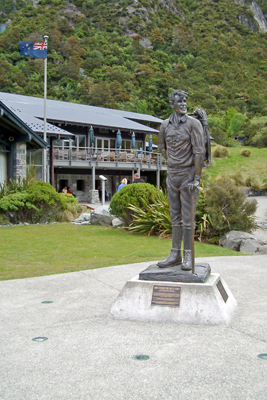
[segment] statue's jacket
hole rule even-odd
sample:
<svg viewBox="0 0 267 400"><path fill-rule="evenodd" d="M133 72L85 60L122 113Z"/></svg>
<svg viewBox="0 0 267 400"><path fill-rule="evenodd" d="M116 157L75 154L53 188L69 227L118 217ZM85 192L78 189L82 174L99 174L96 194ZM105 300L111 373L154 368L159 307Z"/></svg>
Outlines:
<svg viewBox="0 0 267 400"><path fill-rule="evenodd" d="M199 154L203 156L205 151L204 142L203 127L199 120L186 114L181 116L174 112L168 119L164 120L160 127L159 136L159 150L167 160L167 165L169 170L173 170L194 166L195 160L195 155Z"/></svg>

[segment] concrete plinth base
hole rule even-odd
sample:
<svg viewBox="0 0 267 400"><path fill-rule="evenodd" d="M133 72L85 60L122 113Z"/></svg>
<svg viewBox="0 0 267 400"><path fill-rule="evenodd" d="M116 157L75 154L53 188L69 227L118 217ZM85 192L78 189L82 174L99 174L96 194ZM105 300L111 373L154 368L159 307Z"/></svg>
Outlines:
<svg viewBox="0 0 267 400"><path fill-rule="evenodd" d="M126 283L111 309L110 314L115 318L141 321L166 322L172 322L184 324L204 324L209 325L228 324L237 305L236 301L225 282L218 274L211 274L205 283L164 282L146 281L139 280L138 276L130 280Z"/></svg>
<svg viewBox="0 0 267 400"><path fill-rule="evenodd" d="M99 195L99 191L97 190L89 190L89 203L94 204L96 204L100 203Z"/></svg>

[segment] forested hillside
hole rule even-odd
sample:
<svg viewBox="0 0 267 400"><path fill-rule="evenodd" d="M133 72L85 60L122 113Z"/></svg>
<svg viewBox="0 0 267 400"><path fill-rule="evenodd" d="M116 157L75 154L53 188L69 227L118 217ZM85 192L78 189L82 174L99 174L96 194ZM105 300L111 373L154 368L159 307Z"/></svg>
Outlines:
<svg viewBox="0 0 267 400"><path fill-rule="evenodd" d="M48 56L48 98L149 113L164 119L171 112L168 103L169 94L173 89L181 88L189 91L189 112L196 107L204 107L211 118L211 128L218 142L227 142L228 138L237 135L246 136L248 144L267 146L267 129L259 117L267 114L267 33L259 31L248 2L236 2L232 0L197 1L191 0L69 0L18 0L11 2L0 0L0 22L8 27L0 35L0 91L36 96L43 96L43 60L19 56L19 42L23 40L31 42L42 41L44 33L49 35ZM263 12L267 12L267 0L259 2ZM258 142L252 140L256 133L260 135ZM253 119L257 115L257 124Z"/></svg>

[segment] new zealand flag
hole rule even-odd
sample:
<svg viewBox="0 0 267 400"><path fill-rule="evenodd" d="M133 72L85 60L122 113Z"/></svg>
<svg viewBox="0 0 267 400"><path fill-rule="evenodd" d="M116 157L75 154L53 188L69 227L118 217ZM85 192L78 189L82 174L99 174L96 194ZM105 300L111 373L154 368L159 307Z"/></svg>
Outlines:
<svg viewBox="0 0 267 400"><path fill-rule="evenodd" d="M43 59L47 58L47 43L31 43L23 41L21 42L20 43L20 55L31 56L29 57L45 58Z"/></svg>

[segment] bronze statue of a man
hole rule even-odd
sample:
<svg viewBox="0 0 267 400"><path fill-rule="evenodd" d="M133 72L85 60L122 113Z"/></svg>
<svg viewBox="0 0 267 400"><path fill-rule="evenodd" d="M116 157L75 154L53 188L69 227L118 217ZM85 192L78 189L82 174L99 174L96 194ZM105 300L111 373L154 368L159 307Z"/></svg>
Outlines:
<svg viewBox="0 0 267 400"><path fill-rule="evenodd" d="M161 124L159 135L159 149L162 154L167 160L167 191L170 208L170 214L172 226L172 249L170 254L165 260L157 262L159 267L164 268L182 264L181 269L190 271L192 269L191 250L191 228L191 212L195 213L197 199L205 151L205 147L203 129L201 122L197 119L192 117L187 114L187 101L188 93L182 90L175 90L170 97L170 105L174 108L174 113ZM181 248L181 242L184 237L184 258L182 261ZM194 196L194 209L191 211L191 196Z"/></svg>

